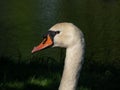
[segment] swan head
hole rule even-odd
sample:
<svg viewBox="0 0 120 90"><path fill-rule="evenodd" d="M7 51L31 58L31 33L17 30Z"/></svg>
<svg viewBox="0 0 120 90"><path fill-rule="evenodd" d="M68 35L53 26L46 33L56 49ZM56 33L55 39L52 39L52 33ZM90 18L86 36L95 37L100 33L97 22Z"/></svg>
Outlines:
<svg viewBox="0 0 120 90"><path fill-rule="evenodd" d="M56 24L49 29L47 33L43 36L43 41L37 46L33 48L32 53L39 51L48 47L62 47L67 48L77 43L80 39L80 31L74 24L70 23L60 23Z"/></svg>

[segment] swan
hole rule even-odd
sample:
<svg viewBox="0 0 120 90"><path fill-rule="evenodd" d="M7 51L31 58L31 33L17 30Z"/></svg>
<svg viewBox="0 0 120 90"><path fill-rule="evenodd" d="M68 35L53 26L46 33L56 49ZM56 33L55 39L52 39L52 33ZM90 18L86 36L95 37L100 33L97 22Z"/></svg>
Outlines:
<svg viewBox="0 0 120 90"><path fill-rule="evenodd" d="M61 47L66 48L66 55L64 64L64 68L63 72L62 77L59 88L58 90L76 90L77 85L79 77L79 76L84 59L84 55L85 49L84 51L85 43L84 36L82 32L78 27L71 23L67 22L62 22L64 23L58 23L51 27L46 34L45 34L43 38L44 38L42 42L37 46L33 48L32 53L39 51L48 47Z"/></svg>

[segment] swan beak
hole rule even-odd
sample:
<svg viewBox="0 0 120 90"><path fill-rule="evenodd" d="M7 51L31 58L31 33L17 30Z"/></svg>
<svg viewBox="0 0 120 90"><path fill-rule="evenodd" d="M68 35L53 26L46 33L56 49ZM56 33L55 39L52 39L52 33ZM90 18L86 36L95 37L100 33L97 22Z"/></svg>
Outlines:
<svg viewBox="0 0 120 90"><path fill-rule="evenodd" d="M48 47L49 47L53 45L53 41L50 36L49 33L46 38L44 38L42 42L37 46L33 48L32 53L39 51Z"/></svg>

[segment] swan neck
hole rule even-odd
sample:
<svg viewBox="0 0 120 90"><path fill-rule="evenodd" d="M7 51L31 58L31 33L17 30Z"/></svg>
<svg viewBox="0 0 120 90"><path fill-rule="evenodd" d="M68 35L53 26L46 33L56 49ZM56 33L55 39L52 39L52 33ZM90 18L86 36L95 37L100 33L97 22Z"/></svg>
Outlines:
<svg viewBox="0 0 120 90"><path fill-rule="evenodd" d="M81 41L76 44L72 46L67 48L66 51L66 55L64 68L62 77L60 85L59 90L76 90L76 88L80 72L82 65L84 50L84 45Z"/></svg>

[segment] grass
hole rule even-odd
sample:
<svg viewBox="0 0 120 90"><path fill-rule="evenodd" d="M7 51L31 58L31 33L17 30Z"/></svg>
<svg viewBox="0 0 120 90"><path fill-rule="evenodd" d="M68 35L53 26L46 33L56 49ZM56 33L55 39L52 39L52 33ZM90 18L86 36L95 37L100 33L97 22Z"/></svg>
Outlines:
<svg viewBox="0 0 120 90"><path fill-rule="evenodd" d="M0 60L0 89L3 90L30 90L28 89L35 90L49 90L49 89L53 90L57 90L58 87L60 82L63 67L63 63L52 61L54 60L43 60L45 61L39 60L41 58L35 57L28 61L30 62L14 62L16 61L8 57L1 57ZM87 60L83 66L83 68L81 74L81 76L79 81L77 90L108 90L119 89L119 84L120 76L119 69L114 67L114 66L109 64L109 66L105 64L101 64L97 62L94 62L88 63Z"/></svg>

